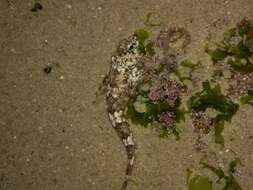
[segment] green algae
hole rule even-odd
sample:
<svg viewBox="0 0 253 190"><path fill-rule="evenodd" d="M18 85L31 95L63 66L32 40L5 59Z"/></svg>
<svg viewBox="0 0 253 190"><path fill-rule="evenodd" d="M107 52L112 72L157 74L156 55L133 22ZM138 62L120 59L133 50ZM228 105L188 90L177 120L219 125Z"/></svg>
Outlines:
<svg viewBox="0 0 253 190"><path fill-rule="evenodd" d="M211 57L213 61L220 61L226 58L228 54L229 53L225 50L219 49L221 48L216 48L216 49L212 51L208 49L206 49L206 51Z"/></svg>
<svg viewBox="0 0 253 190"><path fill-rule="evenodd" d="M208 177L198 175L194 177L190 180L189 185L189 186L188 190L213 190L212 183L209 179Z"/></svg>
<svg viewBox="0 0 253 190"><path fill-rule="evenodd" d="M238 164L241 164L241 162L239 158L237 158L235 159L229 163L229 172L231 173L235 173L236 172L236 168Z"/></svg>
<svg viewBox="0 0 253 190"><path fill-rule="evenodd" d="M139 29L134 32L134 33L139 41L143 43L148 39L150 35L149 36L149 32L148 32L144 29Z"/></svg>
<svg viewBox="0 0 253 190"><path fill-rule="evenodd" d="M191 169L187 168L186 170L187 174L186 183L188 185L190 181L191 176L193 172Z"/></svg>
<svg viewBox="0 0 253 190"><path fill-rule="evenodd" d="M253 22L245 19L235 27L226 32L222 41L218 44L216 49L212 50L207 47L206 51L214 62L224 62L230 65L232 70L249 73L253 71L253 50L252 52L253 44ZM226 122L231 122L231 120L239 108L239 105L235 103L222 94L219 85L212 87L208 80L203 83L203 90L190 97L189 104L190 110L199 111L204 111L208 108L214 109L219 112L213 119L214 126L215 142L224 146L224 140L222 133ZM177 122L184 119L184 115L188 112L184 112L177 107L176 110L172 110L165 102L145 102L146 112L142 113L138 112L134 107L135 98L130 98L128 105L128 115L132 122L143 125L145 127L157 120L157 115L158 115L165 111L172 111L177 116ZM153 42L149 41L150 33L143 29L139 29L134 33L139 42L139 51L145 55L152 56L156 54ZM190 60L186 59L180 62L181 69L185 68L190 69L192 73L200 64L193 64ZM179 68L173 72L182 83L186 80L192 81L190 77L183 74ZM247 96L241 97L240 102L243 104L252 104L253 96L250 92ZM213 82L224 74L222 70L218 70L213 75L211 81ZM235 44L235 39L237 40Z"/></svg>
<svg viewBox="0 0 253 190"><path fill-rule="evenodd" d="M182 60L180 64L181 66L189 68L193 70L197 68L196 67L200 64L195 64L190 61L191 60L186 59L184 60Z"/></svg>
<svg viewBox="0 0 253 190"><path fill-rule="evenodd" d="M243 37L245 35L252 35L253 27L253 21L249 20L245 18L241 21L241 22L237 24L238 31L239 35Z"/></svg>
<svg viewBox="0 0 253 190"><path fill-rule="evenodd" d="M135 124L138 124L145 127L152 126L156 127L157 126L160 130L160 136L163 137L167 137L170 132L171 132L175 135L177 140L179 140L179 131L176 125L174 125L168 128L169 127L164 126L161 124L159 124L159 117L162 113L169 112L174 114L176 123L180 123L181 121L185 121L185 117L186 111L180 108L181 103L181 99L179 97L176 101L174 106L173 107L169 105L169 103L165 100L155 101L155 102L149 99L148 97L149 89L142 89L143 85L139 85L138 88L138 95L132 96L128 101L127 117ZM137 100L138 96L144 101L140 103L145 106L145 111L141 112L136 109L135 104L135 103L139 101ZM159 125L155 125L155 124L155 123Z"/></svg>
<svg viewBox="0 0 253 190"><path fill-rule="evenodd" d="M240 100L241 104L249 104L253 105L253 90L250 90L248 93L248 95L241 97Z"/></svg>
<svg viewBox="0 0 253 190"><path fill-rule="evenodd" d="M204 169L210 170L213 173L218 177L218 180L214 182L210 180L207 176L201 175L197 175L191 178L191 176L193 172L191 170L187 169L187 180L188 190L214 190L213 186L216 184L220 183L221 179L222 180L224 181L224 185L221 190L242 190L241 186L239 184L235 178L234 175L235 174L237 165L241 163L239 158L236 158L229 163L228 167L228 171L226 172L220 167L216 167L207 163L202 160L200 163Z"/></svg>
<svg viewBox="0 0 253 190"><path fill-rule="evenodd" d="M177 124L178 123L186 118L184 116L185 112L180 110L179 108L180 102L180 100L177 101L177 105L174 107L172 107L165 101L151 102L153 101L148 100L144 103L146 108L146 112L138 112L135 107L134 104L136 101L137 97L133 97L129 99L128 104L128 108L127 115L130 120L135 124L138 124L147 127L152 124L156 121L158 121L158 116L163 113L166 112L170 112L175 114ZM171 127L171 132L175 135L178 140L179 138L179 133L175 125ZM161 136L162 137L163 137L167 136L168 132L169 132L166 127L162 127Z"/></svg>
<svg viewBox="0 0 253 190"><path fill-rule="evenodd" d="M146 49L146 53L147 53L151 56L155 55L154 43L152 42L148 42L145 48Z"/></svg>
<svg viewBox="0 0 253 190"><path fill-rule="evenodd" d="M225 186L221 189L224 190L242 190L242 189L239 184L235 178L233 174L235 173L236 169L236 167L240 161L237 157L236 159L232 161L229 163L229 167L228 174L224 174L226 173L219 167L215 167L202 161L200 164L205 168L210 170L211 171L221 180L223 179L225 182Z"/></svg>
<svg viewBox="0 0 253 190"><path fill-rule="evenodd" d="M227 60L227 64L228 64L235 70L240 72L249 73L253 72L253 64L249 62L249 61L245 59L233 58L235 59L230 58ZM247 62L245 64L244 60Z"/></svg>
<svg viewBox="0 0 253 190"><path fill-rule="evenodd" d="M146 54L147 54L147 53L151 55L151 56L155 54L154 49L154 44L151 42L147 42L147 41L149 38L150 37L149 32L143 29L139 29L135 31L134 34L136 36L139 43L138 49L141 53Z"/></svg>
<svg viewBox="0 0 253 190"><path fill-rule="evenodd" d="M212 108L219 112L217 116L214 118L215 134L215 142L219 144L224 145L224 140L222 136L222 132L224 128L225 121L230 122L232 117L236 113L239 108L239 105L226 98L221 92L220 86L218 85L212 88L209 82L210 81L207 81L203 82L203 90L197 93L193 96L190 98L189 103L190 110L200 111L204 111L208 108Z"/></svg>
<svg viewBox="0 0 253 190"><path fill-rule="evenodd" d="M191 81L190 77L188 76L183 75L181 71L178 69L174 72L174 73L180 82L184 82L186 80L190 80Z"/></svg>
<svg viewBox="0 0 253 190"><path fill-rule="evenodd" d="M219 43L217 48L213 50L206 48L206 52L210 55L211 59L215 62L222 61L230 65L233 70L246 73L253 72L253 65L252 61L253 53L253 21L252 21L245 19L238 23L236 28L233 28L224 34L224 36L223 40Z"/></svg>

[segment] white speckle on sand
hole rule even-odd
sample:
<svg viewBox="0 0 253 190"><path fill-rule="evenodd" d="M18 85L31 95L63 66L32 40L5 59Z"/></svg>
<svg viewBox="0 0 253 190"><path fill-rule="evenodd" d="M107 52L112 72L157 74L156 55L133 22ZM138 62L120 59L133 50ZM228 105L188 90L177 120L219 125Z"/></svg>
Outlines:
<svg viewBox="0 0 253 190"><path fill-rule="evenodd" d="M73 8L72 7L72 5L68 4L66 4L66 7L69 9Z"/></svg>

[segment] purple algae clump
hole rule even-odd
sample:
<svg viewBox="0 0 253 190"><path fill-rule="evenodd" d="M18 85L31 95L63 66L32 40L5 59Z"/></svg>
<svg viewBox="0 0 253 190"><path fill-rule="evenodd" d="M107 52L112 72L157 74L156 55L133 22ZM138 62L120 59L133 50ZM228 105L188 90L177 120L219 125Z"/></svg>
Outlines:
<svg viewBox="0 0 253 190"><path fill-rule="evenodd" d="M182 85L176 81L169 79L164 79L166 80L162 80L160 85L153 85L150 89L150 91L148 97L153 101L164 101L164 100L172 107L174 107L176 102L180 95L182 91Z"/></svg>
<svg viewBox="0 0 253 190"><path fill-rule="evenodd" d="M168 128L173 127L176 122L176 117L174 113L170 112L165 112L163 113L158 116L159 120L159 122L160 122L166 126Z"/></svg>

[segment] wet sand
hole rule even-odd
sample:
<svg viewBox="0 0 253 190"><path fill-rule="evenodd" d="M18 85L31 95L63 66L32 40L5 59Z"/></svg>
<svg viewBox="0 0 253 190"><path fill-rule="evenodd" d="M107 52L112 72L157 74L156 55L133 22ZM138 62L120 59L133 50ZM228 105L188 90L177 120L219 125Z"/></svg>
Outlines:
<svg viewBox="0 0 253 190"><path fill-rule="evenodd" d="M252 18L253 0L153 0L128 1L120 0L71 0L41 1L43 9L36 12L31 11L35 1L9 0L0 0L0 135L0 190L7 190L54 190L58 189L65 190L119 190L123 181L126 162L126 157L124 148L108 120L104 101L101 96L96 104L92 104L96 91L109 67L110 59L119 41L128 36L138 28L145 28L155 34L164 25L176 25L184 27L190 32L192 39L185 56L194 61L201 60L209 65L210 59L204 52L204 47L207 41L217 42L224 32L245 17ZM253 182L253 131L252 106L243 106L233 119L231 124L226 125L224 133L225 141L225 149L215 144L212 133L202 138L205 143L201 151L196 151L196 141L197 135L193 130L190 123L181 124L181 140L176 142L173 136L167 139L160 139L154 131L137 126L132 126L136 141L138 145L137 156L133 180L128 189L135 190L186 190L186 168L197 168L199 161L204 155L214 163L224 167L232 158L239 157L244 166L238 166L237 178L244 190L252 190ZM157 27L149 27L145 26L146 15L150 12L159 13L162 25ZM49 66L53 69L47 74L43 69ZM208 73L208 68L202 74Z"/></svg>

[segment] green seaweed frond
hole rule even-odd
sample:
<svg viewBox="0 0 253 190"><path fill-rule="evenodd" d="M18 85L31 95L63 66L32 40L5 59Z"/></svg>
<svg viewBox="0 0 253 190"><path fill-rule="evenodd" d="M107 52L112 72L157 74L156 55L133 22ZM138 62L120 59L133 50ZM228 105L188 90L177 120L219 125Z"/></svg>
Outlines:
<svg viewBox="0 0 253 190"><path fill-rule="evenodd" d="M242 189L239 184L234 177L233 174L235 171L237 164L241 162L240 161L238 158L229 163L229 168L228 175L226 175L224 171L219 167L215 167L202 161L201 162L200 164L205 168L210 170L211 171L215 174L216 174L220 181L221 179L225 180L225 185L222 190L242 190Z"/></svg>
<svg viewBox="0 0 253 190"><path fill-rule="evenodd" d="M240 164L241 164L241 162L239 158L237 158L235 159L229 163L229 171L230 173L234 173L236 170L237 165Z"/></svg>
<svg viewBox="0 0 253 190"><path fill-rule="evenodd" d="M208 53L213 61L220 61L225 59L228 55L228 54L227 50L224 50L220 48L217 48L213 51L209 50Z"/></svg>
<svg viewBox="0 0 253 190"><path fill-rule="evenodd" d="M150 41L146 41L148 40L150 36L149 32L144 29L139 29L135 31L134 34L137 38L137 39L139 42L139 44L138 49L140 53L147 54L151 56L153 56L155 54L154 43Z"/></svg>
<svg viewBox="0 0 253 190"><path fill-rule="evenodd" d="M198 175L194 177L189 181L188 190L213 190L212 180L211 182L208 177L199 175Z"/></svg>
<svg viewBox="0 0 253 190"><path fill-rule="evenodd" d="M219 167L217 168L211 165L206 163L207 162L201 161L200 163L203 167L208 169L212 171L212 172L216 174L219 179L225 178L225 174L223 170L221 170L223 169Z"/></svg>
<svg viewBox="0 0 253 190"><path fill-rule="evenodd" d="M131 98L128 103L128 116L132 121L133 123L138 124L145 126L146 126L150 123L151 123L156 119L157 119L160 114L167 111L172 112L175 114L177 123L178 122L182 121L185 119L184 116L185 112L178 109L180 108L176 107L171 107L166 101L154 102L149 101L145 102L145 105L147 110L144 112L138 112L135 108L134 104L136 100L136 98ZM180 101L178 101L179 103L177 104L180 104Z"/></svg>
<svg viewBox="0 0 253 190"><path fill-rule="evenodd" d="M134 33L139 41L143 43L145 42L145 39L146 41L149 37L149 33L145 30L143 29L139 29L134 32Z"/></svg>
<svg viewBox="0 0 253 190"><path fill-rule="evenodd" d="M253 22L245 18L241 21L241 22L237 24L237 28L239 35L243 37L244 35L248 35L249 33L253 31Z"/></svg>
<svg viewBox="0 0 253 190"><path fill-rule="evenodd" d="M132 99L130 99L128 103L128 109L127 114L128 116L134 124L139 124L145 127L147 127L149 123L151 123L153 119L150 114L145 113L141 113L136 110L134 106L134 102L136 102Z"/></svg>
<svg viewBox="0 0 253 190"><path fill-rule="evenodd" d="M190 99L190 108L195 110L198 111L203 111L207 109L208 108L212 108L220 112L221 116L222 114L225 121L230 121L232 117L236 112L238 109L238 105L234 103L230 100L225 97L222 93L219 85L216 85L216 86L212 88L209 82L210 81L207 81L203 82L203 89L202 91L197 93L193 96Z"/></svg>
<svg viewBox="0 0 253 190"><path fill-rule="evenodd" d="M185 80L190 80L191 82L191 78L188 76L183 75L185 74L180 73L182 72L178 69L174 71L175 76L177 77L179 81L183 83Z"/></svg>
<svg viewBox="0 0 253 190"><path fill-rule="evenodd" d="M146 54L146 40L148 40L149 36L150 36L148 32L146 30L142 29L139 29L135 31L134 34L137 38L138 42L139 40L139 44L138 48L141 53Z"/></svg>
<svg viewBox="0 0 253 190"><path fill-rule="evenodd" d="M150 42L148 42L146 46L146 52L151 56L155 55L154 43Z"/></svg>
<svg viewBox="0 0 253 190"><path fill-rule="evenodd" d="M186 184L189 184L190 178L193 172L191 169L187 168L186 171L187 173Z"/></svg>
<svg viewBox="0 0 253 190"><path fill-rule="evenodd" d="M193 70L197 68L196 67L199 65L197 64L195 64L190 61L191 60L186 59L182 61L181 60L181 64L180 62L181 66L189 68Z"/></svg>
<svg viewBox="0 0 253 190"><path fill-rule="evenodd" d="M237 27L232 29L225 33L224 38L220 43L219 43L217 48L213 50L210 50L207 46L206 51L210 56L211 58L214 62L220 61L223 61L230 65L233 70L241 72L253 72L253 64L251 60L252 60L253 52L253 22L245 19L238 23Z"/></svg>
<svg viewBox="0 0 253 190"><path fill-rule="evenodd" d="M248 95L241 97L240 100L241 104L249 104L253 105L253 90L250 90L248 93Z"/></svg>
<svg viewBox="0 0 253 190"><path fill-rule="evenodd" d="M176 105L173 107L170 106L167 101L162 101L152 102L151 100L147 99L144 103L146 108L145 112L138 112L135 107L135 102L137 101L137 97L135 96L136 97L131 97L128 102L128 108L127 115L130 120L135 124L138 124L142 126L147 127L153 124L154 122L159 120L159 115L160 115L165 112L170 112L174 113L176 123L178 123L185 120L185 116L186 112L185 110L180 110L179 107L181 103L181 101L179 98L176 102ZM167 127L163 126L161 125L163 124L159 124L160 126L161 137L166 137L169 132L173 133L176 137L177 141L179 138L179 131L176 125L170 127L170 131L168 131ZM144 97L145 97L147 92L142 92L138 93Z"/></svg>
<svg viewBox="0 0 253 190"><path fill-rule="evenodd" d="M220 86L218 85L212 88L209 82L210 81L206 81L204 82L203 83L203 89L202 91L197 93L193 96L191 97L189 101L189 105L191 110L200 111L204 111L208 108L212 108L219 112L219 114L214 118L215 132L215 139L216 143L224 145L224 140L221 134L224 128L225 121L230 122L232 117L237 111L239 109L239 105L226 98L221 92Z"/></svg>

